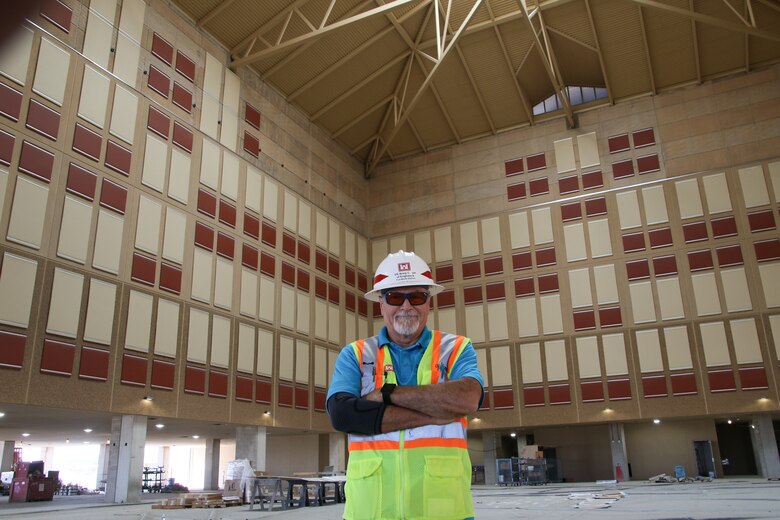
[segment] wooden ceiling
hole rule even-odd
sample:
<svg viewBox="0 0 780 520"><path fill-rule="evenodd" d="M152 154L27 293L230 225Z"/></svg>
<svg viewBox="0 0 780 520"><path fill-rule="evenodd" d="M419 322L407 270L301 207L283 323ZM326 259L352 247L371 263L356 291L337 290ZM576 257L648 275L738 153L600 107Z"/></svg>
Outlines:
<svg viewBox="0 0 780 520"><path fill-rule="evenodd" d="M558 117L565 118L569 127L576 127L576 112L595 105L615 103L758 68L780 61L780 0L173 0L191 19L230 50L233 70L250 67L365 165L366 178L380 162L452 145ZM567 87L598 87L606 97L582 104L569 100ZM535 115L534 107L558 92L560 109Z"/></svg>

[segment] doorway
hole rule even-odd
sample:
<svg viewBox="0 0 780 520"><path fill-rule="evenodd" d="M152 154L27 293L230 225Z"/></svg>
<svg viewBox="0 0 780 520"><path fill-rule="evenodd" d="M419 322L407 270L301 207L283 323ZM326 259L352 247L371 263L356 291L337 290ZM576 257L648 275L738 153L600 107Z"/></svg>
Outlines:
<svg viewBox="0 0 780 520"><path fill-rule="evenodd" d="M704 441L694 441L694 447L697 469L697 475L704 477L715 477L715 470L713 453L711 441L706 440Z"/></svg>
<svg viewBox="0 0 780 520"><path fill-rule="evenodd" d="M747 422L734 420L731 424L723 423L716 424L716 430L722 465L723 475L728 476L758 475L749 425Z"/></svg>

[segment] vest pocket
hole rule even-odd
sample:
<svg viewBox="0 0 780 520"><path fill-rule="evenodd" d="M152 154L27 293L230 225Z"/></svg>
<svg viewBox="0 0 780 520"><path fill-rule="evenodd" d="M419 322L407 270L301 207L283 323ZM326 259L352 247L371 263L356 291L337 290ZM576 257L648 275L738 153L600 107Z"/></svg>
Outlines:
<svg viewBox="0 0 780 520"><path fill-rule="evenodd" d="M424 514L425 518L456 519L461 519L469 516L465 503L468 493L463 489L464 475L464 470L462 458L458 456L425 456L425 476L423 486Z"/></svg>
<svg viewBox="0 0 780 520"><path fill-rule="evenodd" d="M346 497L347 495L345 518L354 520L379 518L381 514L382 494L382 476L381 471L382 459L377 457L358 460L350 460L347 470Z"/></svg>

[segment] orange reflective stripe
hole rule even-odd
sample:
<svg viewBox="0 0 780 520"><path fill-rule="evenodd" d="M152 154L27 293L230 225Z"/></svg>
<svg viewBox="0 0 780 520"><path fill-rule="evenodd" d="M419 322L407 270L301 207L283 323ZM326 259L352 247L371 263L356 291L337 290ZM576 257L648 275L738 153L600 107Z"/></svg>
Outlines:
<svg viewBox="0 0 780 520"><path fill-rule="evenodd" d="M447 367L447 373L448 377L450 376L456 360L458 358L459 352L466 337L462 336L457 336L454 346L449 356Z"/></svg>
<svg viewBox="0 0 780 520"><path fill-rule="evenodd" d="M467 428L468 425L466 417L463 417L458 420L459 423L465 428Z"/></svg>
<svg viewBox="0 0 780 520"><path fill-rule="evenodd" d="M385 350L383 347L379 347L377 352L377 356L375 370L375 388L380 389L384 384L384 379L383 375L384 367L384 358Z"/></svg>
<svg viewBox="0 0 780 520"><path fill-rule="evenodd" d="M430 384L435 384L439 382L440 377L439 364L440 350L442 335L441 331L434 329L432 341L433 341L431 356L431 379Z"/></svg>
<svg viewBox="0 0 780 520"><path fill-rule="evenodd" d="M353 442L349 444L349 451L370 450L398 450L400 447L400 443L396 441L382 440L378 441L369 441Z"/></svg>
<svg viewBox="0 0 780 520"><path fill-rule="evenodd" d="M362 340L358 340L355 342L356 350L356 354L359 370L362 366L362 362L364 345L364 340L360 339Z"/></svg>
<svg viewBox="0 0 780 520"><path fill-rule="evenodd" d="M467 440L460 438L421 438L423 439L406 440L404 444L405 449L406 448L446 447L451 448L467 448Z"/></svg>

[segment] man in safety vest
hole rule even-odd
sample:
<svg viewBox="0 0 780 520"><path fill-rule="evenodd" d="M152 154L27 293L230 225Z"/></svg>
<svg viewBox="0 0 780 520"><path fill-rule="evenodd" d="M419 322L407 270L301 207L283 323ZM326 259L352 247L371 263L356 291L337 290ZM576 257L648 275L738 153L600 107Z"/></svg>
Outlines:
<svg viewBox="0 0 780 520"><path fill-rule="evenodd" d="M428 329L426 324L430 309L430 297L444 289L435 283L427 263L414 253L400 251L389 255L379 264L373 282L373 289L365 295L368 300L378 301L385 324L377 336L354 342L343 348L337 359L327 398L327 407L334 428L349 434L349 458L347 471L345 519L441 519L460 520L473 518L474 512L470 490L471 466L467 448L465 415L477 411L483 395L483 380L478 368L475 351L469 338Z"/></svg>

